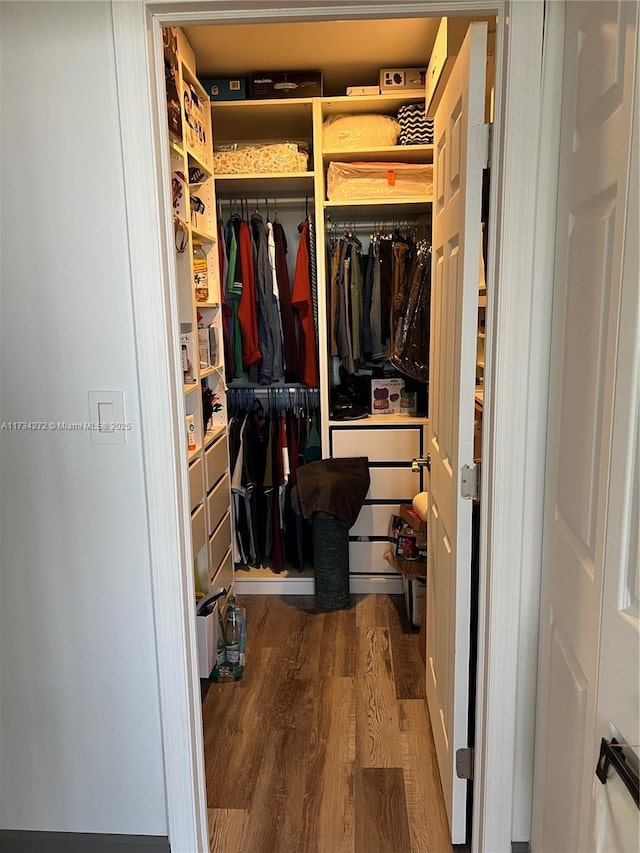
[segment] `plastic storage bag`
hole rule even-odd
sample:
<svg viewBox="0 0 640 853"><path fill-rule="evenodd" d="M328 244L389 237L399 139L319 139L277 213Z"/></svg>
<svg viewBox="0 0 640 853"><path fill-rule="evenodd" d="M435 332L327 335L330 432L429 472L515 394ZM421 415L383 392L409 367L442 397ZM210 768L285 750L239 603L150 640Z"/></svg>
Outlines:
<svg viewBox="0 0 640 853"><path fill-rule="evenodd" d="M215 175L238 174L306 172L308 169L308 153L300 150L299 144L287 142L277 143L244 143L218 147L213 154L213 170Z"/></svg>
<svg viewBox="0 0 640 853"><path fill-rule="evenodd" d="M327 196L329 201L395 198L428 198L433 193L433 167L429 165L398 163L351 163L331 162L327 173Z"/></svg>
<svg viewBox="0 0 640 853"><path fill-rule="evenodd" d="M372 147L388 147L396 145L400 134L400 126L396 119L390 116L373 114L351 115L336 114L328 117L323 124L323 147L327 149L348 149Z"/></svg>
<svg viewBox="0 0 640 853"><path fill-rule="evenodd" d="M431 245L425 240L421 240L416 243L416 250L407 280L407 289L406 298L400 312L393 343L393 350L390 362L401 372L421 382L427 382L429 378L430 314L431 288Z"/></svg>

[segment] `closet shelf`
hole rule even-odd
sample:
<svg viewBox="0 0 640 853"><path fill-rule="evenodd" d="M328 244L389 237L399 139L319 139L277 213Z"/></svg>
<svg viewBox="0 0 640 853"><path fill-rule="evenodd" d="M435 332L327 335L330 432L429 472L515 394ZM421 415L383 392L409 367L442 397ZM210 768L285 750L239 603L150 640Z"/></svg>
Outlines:
<svg viewBox="0 0 640 853"><path fill-rule="evenodd" d="M322 98L321 103L322 112L324 116L340 113L356 114L369 113L381 113L395 116L400 106L410 103L424 103L427 91L417 90L415 91L407 91L403 94L394 93L365 96L345 96Z"/></svg>
<svg viewBox="0 0 640 853"><path fill-rule="evenodd" d="M220 199L235 197L245 194L250 197L254 195L259 199L268 196L278 195L313 194L314 172L296 172L294 173L266 173L223 175L219 175L215 177L216 191L216 196Z"/></svg>
<svg viewBox="0 0 640 853"><path fill-rule="evenodd" d="M202 170L209 178L213 175L211 166L207 164L201 159L200 155L187 146L186 151L189 163L189 166L196 166Z"/></svg>
<svg viewBox="0 0 640 853"><path fill-rule="evenodd" d="M334 420L330 419L328 423L330 427L338 426L342 428L349 427L357 428L366 425L366 427L389 425L398 425L417 424L423 426L428 424L428 419L426 416L412 413L395 413L391 414L383 414L371 415L366 418L348 421L342 420Z"/></svg>
<svg viewBox="0 0 640 853"><path fill-rule="evenodd" d="M185 395L187 395L198 389L199 389L200 385L198 381L193 383L184 383L183 389Z"/></svg>
<svg viewBox="0 0 640 853"><path fill-rule="evenodd" d="M397 198L329 201L324 202L325 211L329 214L335 210L342 216L371 215L371 211L380 208L380 214L377 218L382 219L386 216L405 217L409 215L416 215L432 205L433 201L432 196L422 198Z"/></svg>
<svg viewBox="0 0 640 853"><path fill-rule="evenodd" d="M222 369L222 365L216 365L214 366L209 366L200 370L200 378L203 379L215 374L219 374Z"/></svg>
<svg viewBox="0 0 640 853"><path fill-rule="evenodd" d="M180 157L184 158L185 154L183 149L177 142L170 138L169 141L170 148Z"/></svg>
<svg viewBox="0 0 640 853"><path fill-rule="evenodd" d="M192 226L191 229L193 237L199 239L204 242L215 244L216 242L216 236L211 235L204 231L199 229Z"/></svg>
<svg viewBox="0 0 640 853"><path fill-rule="evenodd" d="M220 304L219 302L196 302L195 307L199 309L215 309L219 308Z"/></svg>
<svg viewBox="0 0 640 853"><path fill-rule="evenodd" d="M433 154L434 146L430 144L426 145L401 145L382 147L366 147L355 149L323 149L322 155L325 165L331 161L344 162L367 161L396 162L416 164L433 163Z"/></svg>
<svg viewBox="0 0 640 853"><path fill-rule="evenodd" d="M218 437L226 432L226 425L216 425L207 430L204 436L204 444L206 448L215 441Z"/></svg>
<svg viewBox="0 0 640 853"><path fill-rule="evenodd" d="M195 449L188 451L188 457L187 455L188 462L190 462L198 455L202 448L201 445L200 447L196 447Z"/></svg>

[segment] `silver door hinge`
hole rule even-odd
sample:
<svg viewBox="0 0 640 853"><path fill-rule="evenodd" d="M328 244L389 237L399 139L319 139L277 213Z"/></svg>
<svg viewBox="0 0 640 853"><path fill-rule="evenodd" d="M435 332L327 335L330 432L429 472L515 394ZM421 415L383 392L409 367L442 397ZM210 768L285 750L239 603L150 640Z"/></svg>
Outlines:
<svg viewBox="0 0 640 853"><path fill-rule="evenodd" d="M461 779L473 780L474 766L474 748L464 748L456 750L456 759L455 760L456 772L457 777Z"/></svg>
<svg viewBox="0 0 640 853"><path fill-rule="evenodd" d="M480 494L480 462L471 466L466 465L461 468L461 497L464 499L475 500L479 500Z"/></svg>
<svg viewBox="0 0 640 853"><path fill-rule="evenodd" d="M486 169L489 163L490 141L490 124L472 125L470 136L470 153L469 160L471 167L479 169Z"/></svg>

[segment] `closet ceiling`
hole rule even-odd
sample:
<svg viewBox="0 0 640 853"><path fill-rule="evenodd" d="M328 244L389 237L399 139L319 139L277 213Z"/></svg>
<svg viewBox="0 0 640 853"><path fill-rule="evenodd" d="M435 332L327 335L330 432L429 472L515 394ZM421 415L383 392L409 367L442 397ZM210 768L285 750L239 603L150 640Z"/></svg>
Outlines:
<svg viewBox="0 0 640 853"><path fill-rule="evenodd" d="M322 70L324 77L324 95L345 95L345 85L377 85L381 68L406 67L426 67L441 19L406 18L381 20L304 22L294 23L197 26L184 28L188 40L195 53L199 79L235 76L245 76L258 71Z"/></svg>

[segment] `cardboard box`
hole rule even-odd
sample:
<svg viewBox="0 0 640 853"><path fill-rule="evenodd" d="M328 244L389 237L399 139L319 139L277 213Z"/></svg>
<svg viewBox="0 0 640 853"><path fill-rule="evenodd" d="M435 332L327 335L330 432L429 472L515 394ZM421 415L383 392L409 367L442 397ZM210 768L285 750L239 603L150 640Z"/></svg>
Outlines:
<svg viewBox="0 0 640 853"><path fill-rule="evenodd" d="M211 101L224 101L243 100L247 98L247 82L245 78L214 78L201 81L202 85Z"/></svg>
<svg viewBox="0 0 640 853"><path fill-rule="evenodd" d="M426 521L420 518L420 517L413 507L408 505L400 505L400 518L404 521L415 531L420 534L426 537Z"/></svg>
<svg viewBox="0 0 640 853"><path fill-rule="evenodd" d="M371 379L371 414L380 414L399 413L401 392L404 386L404 380L395 378L390 378L386 379Z"/></svg>
<svg viewBox="0 0 640 853"><path fill-rule="evenodd" d="M389 537L394 546L392 553L393 564L398 572L406 575L421 576L425 575L427 558L426 534L416 531L399 515L392 515L389 528Z"/></svg>
<svg viewBox="0 0 640 853"><path fill-rule="evenodd" d="M321 72L307 71L292 71L290 72L262 72L252 74L249 79L250 98L255 99L292 98L306 98L323 96L323 80Z"/></svg>

